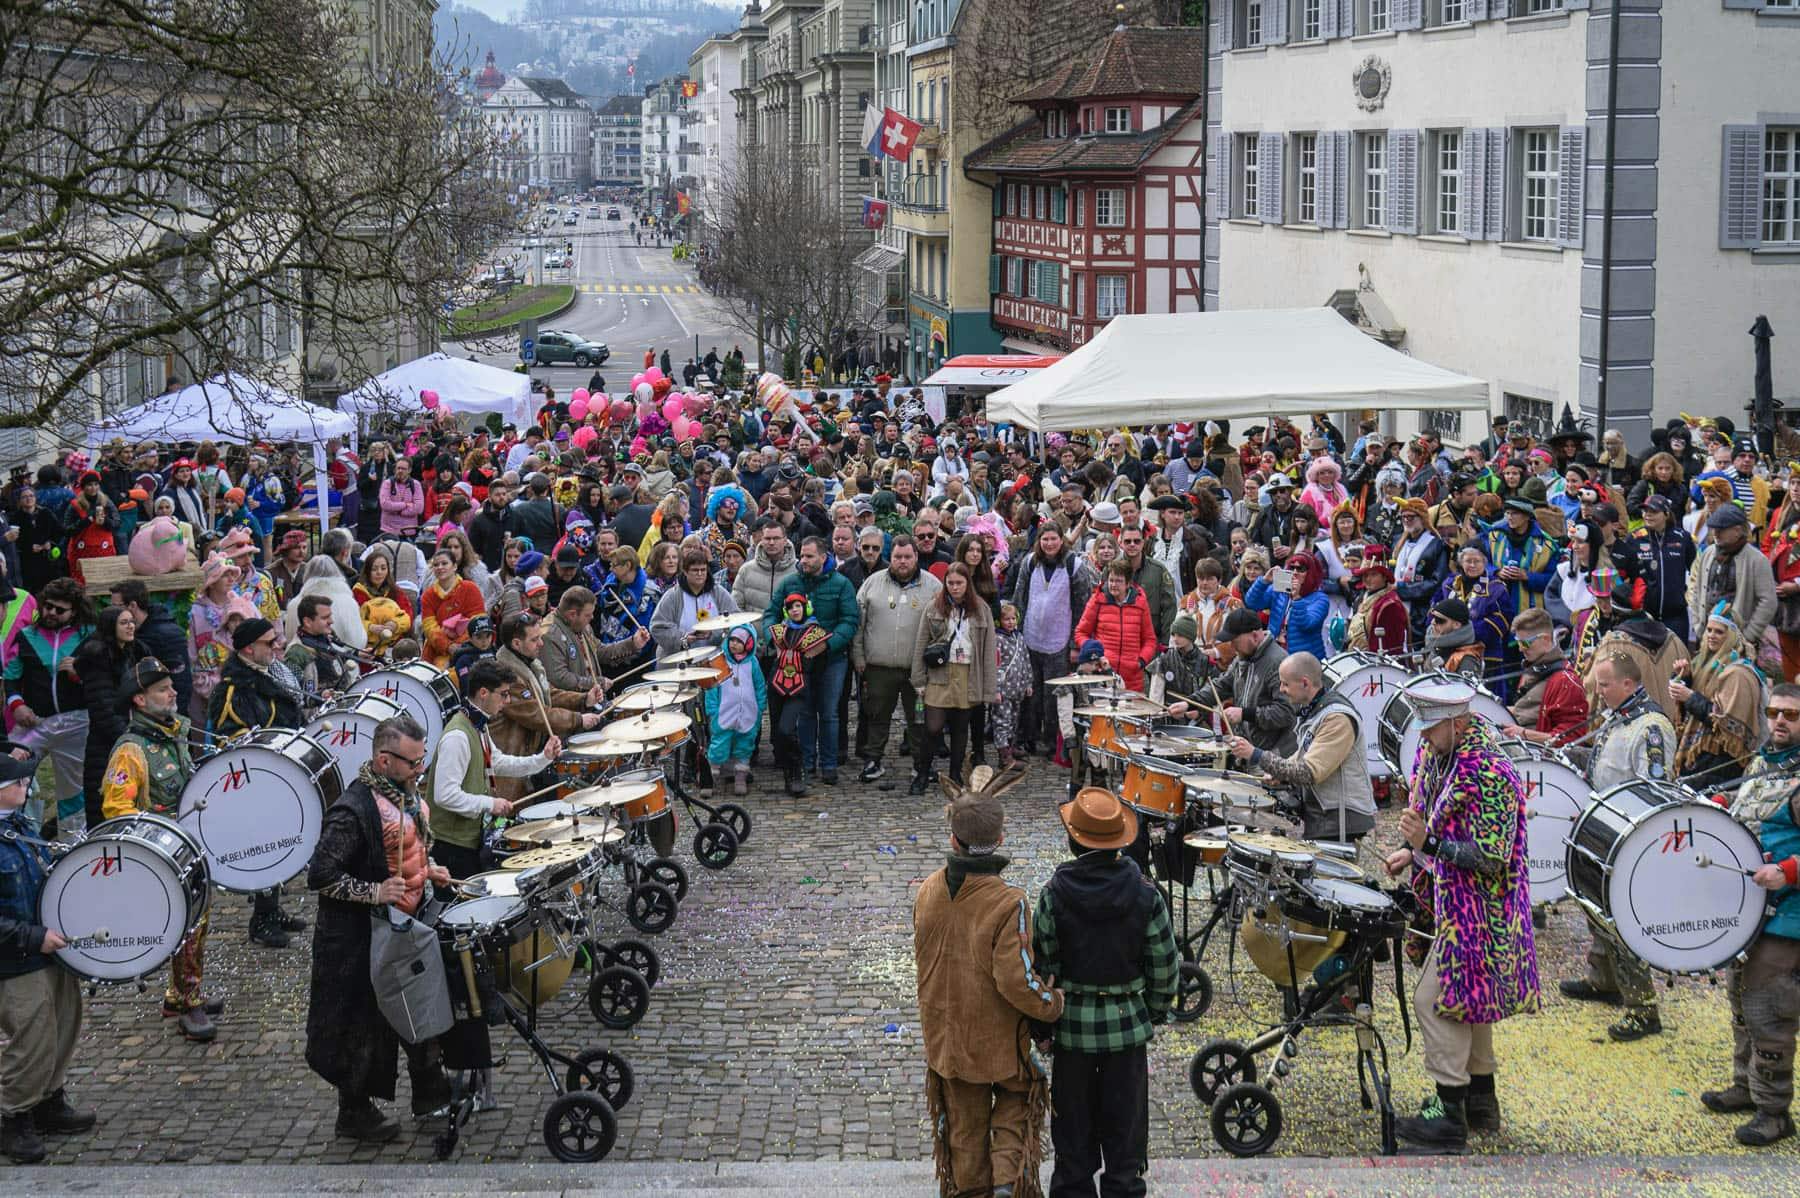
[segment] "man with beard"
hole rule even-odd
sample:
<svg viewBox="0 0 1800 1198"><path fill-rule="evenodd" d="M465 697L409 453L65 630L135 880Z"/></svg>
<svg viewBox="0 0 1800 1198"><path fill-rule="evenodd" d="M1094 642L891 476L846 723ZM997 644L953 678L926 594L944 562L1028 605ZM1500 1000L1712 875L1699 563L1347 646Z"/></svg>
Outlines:
<svg viewBox="0 0 1800 1198"><path fill-rule="evenodd" d="M1024 616L1024 634L1032 668L1032 699L1037 705L1037 719L1021 719L1020 735L1029 752L1036 730L1043 746L1056 746L1052 761L1066 769L1070 764L1057 723L1057 708L1053 697L1045 688L1045 681L1068 674L1074 657L1074 631L1099 580L1090 565L1079 554L1069 551L1059 526L1046 522L1039 529L1036 545L1018 570L1012 602Z"/></svg>
<svg viewBox="0 0 1800 1198"><path fill-rule="evenodd" d="M920 569L916 543L910 535L894 537L887 568L871 573L857 592L860 619L852 648L852 662L863 683L859 747L864 760L861 781L873 781L883 776L882 758L886 748L896 705L902 709L904 729L901 756L909 756L919 735L919 698L910 681L914 645L922 615L935 600L942 585L936 577Z"/></svg>
<svg viewBox="0 0 1800 1198"><path fill-rule="evenodd" d="M497 480L489 486L487 497L471 521L467 531L471 544L490 574L498 574L503 562L504 549L507 538L506 511L514 493L511 488Z"/></svg>
<svg viewBox="0 0 1800 1198"><path fill-rule="evenodd" d="M1420 498L1408 498L1399 502L1401 533L1395 543L1393 555L1393 578L1396 591L1407 606L1412 637L1415 643L1425 636L1432 602L1447 568L1448 556L1445 546L1426 526L1427 504Z"/></svg>
<svg viewBox="0 0 1800 1198"><path fill-rule="evenodd" d="M1687 607L1688 612L1710 613L1722 601L1728 604L1727 613L1739 629L1745 643L1755 652L1776 611L1777 599L1773 572L1767 558L1749 543L1749 521L1743 509L1732 502L1719 506L1707 519L1708 543L1690 574Z"/></svg>
<svg viewBox="0 0 1800 1198"><path fill-rule="evenodd" d="M1431 608L1429 625L1424 644L1424 665L1427 670L1437 670L1464 674L1479 683L1484 675L1484 648L1475 635L1469 608L1463 600L1452 595L1441 599Z"/></svg>
<svg viewBox="0 0 1800 1198"><path fill-rule="evenodd" d="M1240 607L1226 616L1218 641L1229 644L1233 659L1222 678L1190 694L1202 706L1218 710L1235 735L1243 736L1253 747L1286 755L1295 751L1295 712L1280 690L1278 668L1287 655L1254 612ZM1179 701L1168 710L1172 717L1183 718L1190 714L1190 704Z"/></svg>
<svg viewBox="0 0 1800 1198"><path fill-rule="evenodd" d="M1542 608L1519 614L1513 625L1513 633L1525 660L1514 691L1514 702L1509 706L1515 722L1502 730L1507 737L1556 746L1578 737L1588 725L1589 705L1582 681L1557 643L1552 619Z"/></svg>
<svg viewBox="0 0 1800 1198"><path fill-rule="evenodd" d="M1271 501L1252 519L1249 533L1252 543L1260 545L1269 551L1274 562L1281 565L1293 550L1289 543L1292 532L1293 515L1297 507L1292 482L1285 474L1275 473L1262 488Z"/></svg>
<svg viewBox="0 0 1800 1198"><path fill-rule="evenodd" d="M359 674L353 649L333 635L333 608L330 598L322 594L310 594L301 598L297 609L299 636L286 649L284 660L304 688L320 696L342 693L356 680Z"/></svg>
<svg viewBox="0 0 1800 1198"><path fill-rule="evenodd" d="M1311 839L1330 839L1342 843L1362 839L1374 826L1375 807L1362 719L1347 697L1325 687L1321 664L1313 654L1302 652L1287 657L1278 668L1279 690L1296 717L1295 753L1285 756L1259 749L1243 736L1231 737L1232 755L1300 792L1301 836Z"/></svg>

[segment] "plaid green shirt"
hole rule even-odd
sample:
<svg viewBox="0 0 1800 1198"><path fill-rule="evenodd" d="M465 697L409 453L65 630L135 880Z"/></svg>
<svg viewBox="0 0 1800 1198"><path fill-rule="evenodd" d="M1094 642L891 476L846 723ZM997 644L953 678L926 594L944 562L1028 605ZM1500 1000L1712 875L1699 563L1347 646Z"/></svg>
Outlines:
<svg viewBox="0 0 1800 1198"><path fill-rule="evenodd" d="M1147 1044L1152 1037L1152 1025L1164 1023L1176 995L1179 957L1167 909L1159 897L1144 936L1141 977L1126 983L1104 986L1086 986L1064 982L1051 890L1046 886L1040 893L1033 919L1032 953L1040 976L1053 976L1065 995L1064 1015L1053 1026L1053 1042L1060 1049L1092 1053L1115 1052Z"/></svg>

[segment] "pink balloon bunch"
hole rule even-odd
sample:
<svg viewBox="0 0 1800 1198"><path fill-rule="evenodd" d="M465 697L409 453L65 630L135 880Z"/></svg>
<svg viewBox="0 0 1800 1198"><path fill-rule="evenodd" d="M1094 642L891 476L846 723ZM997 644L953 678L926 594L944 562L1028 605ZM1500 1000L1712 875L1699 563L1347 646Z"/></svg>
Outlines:
<svg viewBox="0 0 1800 1198"><path fill-rule="evenodd" d="M584 425L575 430L571 437L572 443L579 448L584 449L588 448L596 438L599 431L589 425Z"/></svg>
<svg viewBox="0 0 1800 1198"><path fill-rule="evenodd" d="M427 410L436 410L440 405L441 399L437 391L426 389L420 392L420 401Z"/></svg>
<svg viewBox="0 0 1800 1198"><path fill-rule="evenodd" d="M641 384L648 381L644 372L638 372L631 377L631 386L634 391Z"/></svg>
<svg viewBox="0 0 1800 1198"><path fill-rule="evenodd" d="M591 398L591 393L586 387L577 387L572 391L570 396L571 402L578 402L587 403Z"/></svg>
<svg viewBox="0 0 1800 1198"><path fill-rule="evenodd" d="M666 377L660 367L653 366L646 369L643 373L643 377L654 384L661 381Z"/></svg>
<svg viewBox="0 0 1800 1198"><path fill-rule="evenodd" d="M672 428L683 413L683 403L678 397L670 397L664 401L661 407L661 411L665 420L669 421Z"/></svg>
<svg viewBox="0 0 1800 1198"><path fill-rule="evenodd" d="M684 408L690 416L700 416L708 406L706 399L696 393L690 392L684 396Z"/></svg>
<svg viewBox="0 0 1800 1198"><path fill-rule="evenodd" d="M570 419L580 422L586 419L590 409L584 392L577 392L576 397L572 399L569 405Z"/></svg>

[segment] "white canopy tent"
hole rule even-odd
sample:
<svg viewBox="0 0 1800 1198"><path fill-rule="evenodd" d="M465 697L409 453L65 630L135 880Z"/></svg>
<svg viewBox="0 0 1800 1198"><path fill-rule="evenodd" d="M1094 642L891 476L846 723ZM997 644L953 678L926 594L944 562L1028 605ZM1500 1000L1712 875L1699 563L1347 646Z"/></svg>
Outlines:
<svg viewBox="0 0 1800 1198"><path fill-rule="evenodd" d="M312 442L322 446L327 437L352 435L355 421L343 413L304 402L265 383L230 372L151 399L89 426L89 442L96 446L115 436L134 442L143 440L167 442L208 439L231 444L248 444L259 440Z"/></svg>
<svg viewBox="0 0 1800 1198"><path fill-rule="evenodd" d="M533 419L528 375L437 352L376 375L357 388L339 397L338 404L341 411L363 414L384 411L412 413L423 408L420 393L427 390L437 392L442 407L458 414L500 413L504 419L524 428Z"/></svg>
<svg viewBox="0 0 1800 1198"><path fill-rule="evenodd" d="M1319 412L1360 408L1457 411L1487 410L1490 391L1485 381L1434 366L1387 347L1359 331L1331 308L1311 308L1117 316L1089 343L1023 381L990 394L985 405L990 420L1042 431L1279 415L1296 418Z"/></svg>

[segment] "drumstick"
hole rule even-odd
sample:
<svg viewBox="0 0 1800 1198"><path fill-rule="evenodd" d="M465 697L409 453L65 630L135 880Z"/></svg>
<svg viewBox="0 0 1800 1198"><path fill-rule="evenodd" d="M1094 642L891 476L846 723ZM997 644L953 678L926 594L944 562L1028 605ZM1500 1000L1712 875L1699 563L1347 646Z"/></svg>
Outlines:
<svg viewBox="0 0 1800 1198"><path fill-rule="evenodd" d="M1715 861L1705 854L1696 854L1694 863L1701 868L1714 868L1736 873L1748 878L1754 878L1756 871L1742 868L1741 866L1729 865Z"/></svg>
<svg viewBox="0 0 1800 1198"><path fill-rule="evenodd" d="M512 802L515 809L529 799L558 790L567 783L558 782L522 796Z"/></svg>

